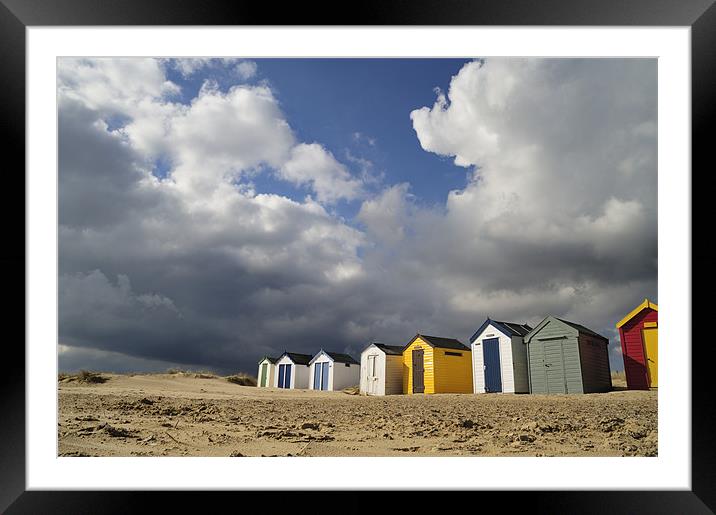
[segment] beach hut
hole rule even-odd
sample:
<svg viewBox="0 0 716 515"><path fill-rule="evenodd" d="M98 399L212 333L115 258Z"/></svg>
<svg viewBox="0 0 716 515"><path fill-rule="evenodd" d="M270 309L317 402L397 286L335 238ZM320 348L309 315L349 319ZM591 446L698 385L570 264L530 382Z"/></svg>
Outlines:
<svg viewBox="0 0 716 515"><path fill-rule="evenodd" d="M275 381L275 375L277 358L265 356L258 362L258 379L257 386L262 387L269 387L274 385Z"/></svg>
<svg viewBox="0 0 716 515"><path fill-rule="evenodd" d="M358 385L360 374L360 363L347 354L329 352L322 349L310 360L309 383L309 388L315 390L325 390L329 391L340 390L349 387Z"/></svg>
<svg viewBox="0 0 716 515"><path fill-rule="evenodd" d="M438 393L473 393L472 378L471 353L470 349L456 339L431 336L417 334L405 347L403 351L403 392L408 394L421 393L429 394Z"/></svg>
<svg viewBox="0 0 716 515"><path fill-rule="evenodd" d="M309 386L309 365L312 355L289 352L284 352L278 359L276 363L275 387L287 389L307 389Z"/></svg>
<svg viewBox="0 0 716 515"><path fill-rule="evenodd" d="M523 338L527 348L529 370L530 392L534 394L545 393L590 393L610 391L612 387L608 353L608 339L581 325L551 316L548 316Z"/></svg>
<svg viewBox="0 0 716 515"><path fill-rule="evenodd" d="M646 298L644 301L615 325L619 333L628 389L643 389L656 388L658 384L658 306Z"/></svg>
<svg viewBox="0 0 716 515"><path fill-rule="evenodd" d="M397 346L374 342L367 346L361 354L360 373L360 393L364 395L390 395L403 393L403 346Z"/></svg>
<svg viewBox="0 0 716 515"><path fill-rule="evenodd" d="M527 357L527 351L522 338L532 329L530 325L496 321L488 318L473 335L470 339L472 355L474 393L529 393L529 388Z"/></svg>

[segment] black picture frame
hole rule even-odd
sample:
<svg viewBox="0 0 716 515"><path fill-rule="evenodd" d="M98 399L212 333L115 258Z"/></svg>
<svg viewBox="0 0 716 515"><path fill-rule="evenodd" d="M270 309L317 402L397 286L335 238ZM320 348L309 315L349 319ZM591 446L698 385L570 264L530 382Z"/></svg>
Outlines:
<svg viewBox="0 0 716 515"><path fill-rule="evenodd" d="M19 329L17 338L5 337L4 369L0 375L0 511L7 513L128 513L143 510L158 492L130 492L25 491L25 349L25 326L18 321L25 320L25 224L18 221L25 208L25 141L25 29L30 26L99 25L444 25L691 26L692 46L692 275L700 292L710 291L711 240L707 225L712 216L706 209L707 178L714 168L707 150L711 145L708 129L715 123L716 92L716 7L713 0L542 0L411 0L372 0L350 5L339 2L273 3L159 0L146 1L126 0L100 2L89 0L0 0L0 136L5 148L5 167L6 195L1 205L6 243L2 255L7 302L4 312L5 328ZM511 506L524 505L540 513L712 513L716 508L716 449L712 439L715 408L713 383L710 378L715 347L709 340L693 346L690 334L683 347L692 351L692 491L587 491L475 492L486 507L509 498ZM162 493L162 512L211 509L224 500L243 510L259 500L245 492L229 493L203 492L199 496L211 495L211 504L186 492ZM359 512L363 491L341 492L341 512ZM707 319L708 302L697 297L692 289L692 320ZM419 492L403 502L416 502L425 510L438 497ZM309 492L291 492L295 505L310 507ZM708 333L708 328L697 327L693 334Z"/></svg>

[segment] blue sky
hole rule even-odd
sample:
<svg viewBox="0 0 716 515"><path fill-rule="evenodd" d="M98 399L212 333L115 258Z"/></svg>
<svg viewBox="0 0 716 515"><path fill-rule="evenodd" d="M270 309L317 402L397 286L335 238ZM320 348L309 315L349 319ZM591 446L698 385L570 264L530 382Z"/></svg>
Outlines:
<svg viewBox="0 0 716 515"><path fill-rule="evenodd" d="M69 58L58 61L59 157L59 326L61 368L157 369L183 366L227 372L253 372L257 359L286 350L311 353L321 348L357 355L371 339L401 345L418 332L459 339L465 343L486 318L534 325L550 314L585 325L609 338L612 369L624 368L614 324L646 297L657 303L656 59L249 59Z"/></svg>

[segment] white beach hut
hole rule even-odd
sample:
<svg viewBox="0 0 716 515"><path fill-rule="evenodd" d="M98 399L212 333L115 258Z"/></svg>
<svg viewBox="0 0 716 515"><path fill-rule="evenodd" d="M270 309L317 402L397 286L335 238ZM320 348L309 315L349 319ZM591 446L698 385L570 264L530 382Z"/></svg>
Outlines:
<svg viewBox="0 0 716 515"><path fill-rule="evenodd" d="M382 395L403 394L403 346L388 345L375 342L367 346L361 354L360 385L360 394L365 395Z"/></svg>
<svg viewBox="0 0 716 515"><path fill-rule="evenodd" d="M339 391L345 388L358 385L360 374L360 363L347 354L329 352L322 349L310 360L309 383L309 388L315 390Z"/></svg>
<svg viewBox="0 0 716 515"><path fill-rule="evenodd" d="M488 318L470 339L473 364L473 384L475 393L529 393L528 364L526 347L523 343L523 338L532 328L525 324L521 324L495 321Z"/></svg>
<svg viewBox="0 0 716 515"><path fill-rule="evenodd" d="M276 372L275 376L274 387L286 389L307 389L309 380L309 364L311 359L311 355L289 352L284 352L278 359L276 363Z"/></svg>
<svg viewBox="0 0 716 515"><path fill-rule="evenodd" d="M265 356L259 361L258 367L257 384L258 387L270 387L275 385L276 366L277 358Z"/></svg>

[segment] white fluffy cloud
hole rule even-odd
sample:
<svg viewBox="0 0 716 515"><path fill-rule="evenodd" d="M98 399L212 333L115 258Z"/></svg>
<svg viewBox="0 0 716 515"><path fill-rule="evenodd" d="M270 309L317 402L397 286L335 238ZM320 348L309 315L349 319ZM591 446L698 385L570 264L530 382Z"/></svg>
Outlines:
<svg viewBox="0 0 716 515"><path fill-rule="evenodd" d="M235 68L237 72L241 75L238 68L243 62L236 58L218 58L196 57L184 57L186 58L167 59L158 61L166 65L170 66L179 72L185 78L190 77L196 73L207 69L214 70ZM248 61L248 70L253 69L254 73L249 75L249 77L256 73L256 64Z"/></svg>
<svg viewBox="0 0 716 515"><path fill-rule="evenodd" d="M188 77L210 64L212 60L211 58L179 58L172 61L175 69L181 73L184 77Z"/></svg>
<svg viewBox="0 0 716 515"><path fill-rule="evenodd" d="M209 71L223 70L233 74L244 81L252 78L256 75L258 68L257 64L253 61L249 60L242 60L238 58L210 58L200 57L198 58L181 58L164 60L160 61L172 67L180 73L185 78L191 77L200 71L211 70Z"/></svg>
<svg viewBox="0 0 716 515"><path fill-rule="evenodd" d="M338 162L333 155L316 142L311 144L301 144L292 148L290 158L280 166L279 177L298 185L310 184L318 197L319 201L332 202L342 198L349 199L356 199L362 192L361 182L352 176L345 166Z"/></svg>
<svg viewBox="0 0 716 515"><path fill-rule="evenodd" d="M105 115L110 114L126 115L147 100L154 101L176 94L180 87L166 79L164 71L159 61L149 58L103 59L63 58L58 61L58 92L61 99L66 98L78 100L89 108L97 110Z"/></svg>
<svg viewBox="0 0 716 515"><path fill-rule="evenodd" d="M551 244L590 243L605 249L607 241L630 241L630 246L639 246L655 237L656 204L656 66L652 60L635 60L498 59L469 63L452 79L448 95L440 93L434 106L413 111L411 116L417 136L426 150L455 158L456 164L475 168L474 179L464 191L454 193L448 199L449 216L475 237L489 235L491 239L542 242Z"/></svg>
<svg viewBox="0 0 716 515"><path fill-rule="evenodd" d="M223 184L226 175L235 178L262 165L277 167L286 161L295 142L293 134L270 90L264 87L253 87L237 86L224 93L207 84L188 107L171 119L167 138L173 150L176 167L171 176L188 193L203 195L210 189Z"/></svg>
<svg viewBox="0 0 716 515"><path fill-rule="evenodd" d="M176 167L171 176L180 189L190 196L205 199L217 189L225 187L227 182L267 168L274 170L277 177L298 186L306 187L314 192L319 202L334 203L341 199L353 200L364 194L360 178L353 177L345 165L336 160L332 153L317 143L298 143L289 125L285 119L271 90L265 86L235 86L225 93L206 83L190 106L172 118L166 139L174 150L173 154Z"/></svg>
<svg viewBox="0 0 716 515"><path fill-rule="evenodd" d="M255 76L257 72L257 64L253 61L245 60L238 63L235 68L236 72L241 79L247 80Z"/></svg>

